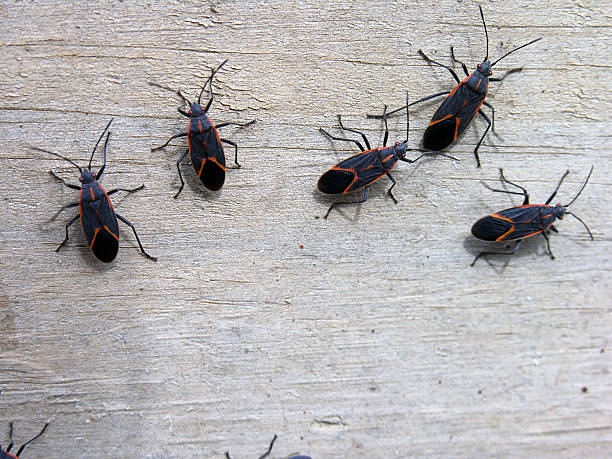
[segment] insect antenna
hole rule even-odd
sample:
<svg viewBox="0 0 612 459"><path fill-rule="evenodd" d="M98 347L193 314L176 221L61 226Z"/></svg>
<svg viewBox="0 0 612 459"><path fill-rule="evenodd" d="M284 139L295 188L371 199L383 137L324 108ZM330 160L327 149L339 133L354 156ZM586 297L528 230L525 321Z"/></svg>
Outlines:
<svg viewBox="0 0 612 459"><path fill-rule="evenodd" d="M518 47L507 53L497 60L491 64L491 68L492 67L497 63L509 55L520 49L521 49L534 43L541 40L543 38L538 38Z"/></svg>
<svg viewBox="0 0 612 459"><path fill-rule="evenodd" d="M93 149L92 152L89 162L88 166L88 170L91 170L91 163L93 159L95 152L96 149L102 139L109 128L114 118L111 118L111 119L106 126L104 130L100 136Z"/></svg>
<svg viewBox="0 0 612 459"><path fill-rule="evenodd" d="M178 95L181 99L187 106L191 106L191 104L188 99L184 96L180 90L175 90L171 88L152 82L147 83L151 86L156 87L167 90L174 93Z"/></svg>
<svg viewBox="0 0 612 459"><path fill-rule="evenodd" d="M408 142L409 134L409 108L408 110L409 104L409 94L407 90L406 93L406 106L407 124L407 133L406 140L403 142L406 143Z"/></svg>
<svg viewBox="0 0 612 459"><path fill-rule="evenodd" d="M568 214L573 216L578 220L580 221L587 231L592 241L593 240L594 240L593 236L590 230L584 221L576 215L568 211L566 211L565 214Z"/></svg>
<svg viewBox="0 0 612 459"><path fill-rule="evenodd" d="M199 95L198 99L198 103L200 103L201 99L201 97L207 84L211 84L210 85L209 91L212 98L212 80L214 76L228 60L227 58L226 60L221 63L217 68L212 71L210 76L203 86Z"/></svg>
<svg viewBox="0 0 612 459"><path fill-rule="evenodd" d="M488 60L489 48L489 43L488 32L487 30L483 12L481 5L479 8L485 33L486 39L486 56L484 60Z"/></svg>
<svg viewBox="0 0 612 459"><path fill-rule="evenodd" d="M591 175L593 170L593 166L592 166L588 175L585 181L580 190L575 197L571 200L569 204L568 204L563 207L569 207L578 197L582 192L586 186L587 183Z"/></svg>
<svg viewBox="0 0 612 459"><path fill-rule="evenodd" d="M60 154L41 148L37 147L31 147L33 146L29 147L34 150L42 152L58 157L67 161L73 165L78 169L81 174L82 170L80 166L70 159Z"/></svg>
<svg viewBox="0 0 612 459"><path fill-rule="evenodd" d="M37 435L26 442L21 446L15 454L18 457L26 446L30 443L38 438L43 434L46 429L48 425L48 423L46 423L42 429ZM12 430L12 426L11 424L11 428Z"/></svg>

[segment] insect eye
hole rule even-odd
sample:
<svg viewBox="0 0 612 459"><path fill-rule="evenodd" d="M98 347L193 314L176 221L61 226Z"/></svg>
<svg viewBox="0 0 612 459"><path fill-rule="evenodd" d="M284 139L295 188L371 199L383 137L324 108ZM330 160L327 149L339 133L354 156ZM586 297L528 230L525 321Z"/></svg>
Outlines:
<svg viewBox="0 0 612 459"><path fill-rule="evenodd" d="M79 177L79 182L83 183L82 182L82 177Z"/></svg>
<svg viewBox="0 0 612 459"><path fill-rule="evenodd" d="M478 64L477 67L479 70L481 68L481 64Z"/></svg>
<svg viewBox="0 0 612 459"><path fill-rule="evenodd" d="M395 145L396 147L400 145L400 142L395 142Z"/></svg>
<svg viewBox="0 0 612 459"><path fill-rule="evenodd" d="M187 112L190 117L192 114L191 110L190 110Z"/></svg>

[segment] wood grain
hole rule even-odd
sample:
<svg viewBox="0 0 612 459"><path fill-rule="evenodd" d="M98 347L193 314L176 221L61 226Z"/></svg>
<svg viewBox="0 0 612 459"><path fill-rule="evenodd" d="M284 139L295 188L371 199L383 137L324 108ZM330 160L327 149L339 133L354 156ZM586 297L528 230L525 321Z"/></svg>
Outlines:
<svg viewBox="0 0 612 459"><path fill-rule="evenodd" d="M0 6L0 41L4 55L0 78L0 216L0 321L0 439L6 445L9 421L14 420L16 442L26 441L49 419L48 432L24 451L24 457L220 457L229 450L233 458L252 458L264 453L274 433L279 435L272 457L281 458L298 451L317 458L443 456L606 457L612 452L611 325L612 184L610 180L612 5L594 1L484 2L493 58L538 36L544 40L503 60L494 73L522 65L523 71L492 87L488 100L496 106L496 135L488 135L480 151L483 167L476 170L472 151L485 125L478 119L449 151L462 162L434 159L395 168L397 206L386 195L388 179L373 185L367 203L320 218L334 200L316 191L316 179L332 164L354 152L353 146L327 140L317 131L321 127L338 133L336 115L341 113L346 125L362 130L378 145L383 124L364 115L401 105L407 89L413 99L454 86L447 71L427 65L417 54L418 48L448 64L450 44L472 69L484 56L484 40L476 3L444 0L437 2L297 2L216 1L210 2L6 2ZM110 266L94 260L75 224L69 245L55 254L71 211L52 219L58 208L76 197L47 174L50 169L76 182L75 170L66 163L31 150L32 144L60 152L84 164L101 130L114 116L105 187L147 185L142 192L112 200L116 209L135 224L145 247L160 260L152 264L138 253L133 235L123 226L120 254ZM596 239L591 242L579 222L567 217L551 241L557 260L549 260L542 237L526 241L515 257L468 264L486 245L471 238L470 227L482 215L517 204L517 199L488 192L481 182L498 186L498 168L530 191L533 202L544 202L567 167L572 170L558 197L563 203L575 193L593 164L592 180L572 209L588 223ZM218 75L210 117L216 122L258 120L250 128L223 128L224 136L239 143L242 170L229 170L222 192L205 192L188 164L182 168L187 183L179 200L171 199L178 185L175 163L186 144L179 140L160 153L150 149L186 127L176 96L146 84L151 81L180 89L193 99L211 69L228 57L229 61ZM411 144L416 147L436 104L411 112ZM392 141L404 139L405 119L397 116L390 123Z"/></svg>

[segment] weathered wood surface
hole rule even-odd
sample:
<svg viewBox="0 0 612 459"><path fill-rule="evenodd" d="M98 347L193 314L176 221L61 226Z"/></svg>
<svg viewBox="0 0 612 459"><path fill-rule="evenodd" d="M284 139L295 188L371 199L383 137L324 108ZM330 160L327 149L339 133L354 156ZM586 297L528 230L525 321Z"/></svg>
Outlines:
<svg viewBox="0 0 612 459"><path fill-rule="evenodd" d="M479 119L449 151L462 162L437 159L395 168L397 206L386 195L386 178L372 187L368 203L320 218L333 200L316 192L317 177L354 148L322 137L319 127L335 130L336 113L379 143L382 125L364 115L402 104L406 88L415 98L453 87L449 72L429 66L415 54L419 48L448 64L450 43L472 69L485 53L476 2L426 2L110 2L105 5L62 2L6 2L1 6L0 141L0 264L3 276L0 303L0 439L6 444L9 420L15 421L17 442L29 438L49 419L49 431L26 450L23 457L221 457L227 449L236 458L252 458L264 452L274 433L279 435L272 458L299 451L316 457L503 456L607 456L612 451L611 246L611 3L592 1L483 2L490 33L492 58L539 35L545 40L504 60L494 72L522 65L525 70L490 88L498 136L488 135L481 150L483 169L476 169L471 151L485 125ZM120 254L109 266L93 259L76 224L69 245L57 255L54 251L72 211L50 220L58 208L76 196L48 176L51 169L76 182L75 168L27 148L30 144L62 152L83 164L103 127L114 116L105 186L147 185L144 191L112 200L117 210L135 223L145 247L160 260L155 265L139 255L133 235L123 226ZM483 260L470 269L473 256L487 245L474 241L468 230L477 217L519 203L518 199L489 192L480 182L498 185L498 168L531 191L533 202L544 202L567 167L573 171L558 196L565 203L577 190L592 165L596 166L589 185L572 209L588 223L596 239L591 243L580 223L568 216L550 242L558 259L549 260L542 237L525 242L513 260ZM186 143L152 153L149 149L185 128L175 95L147 85L148 80L183 89L192 99L209 72L225 58L231 59L218 75L212 120L258 120L247 129L224 128L224 135L240 144L242 170L230 170L221 193L205 192L188 164L183 169L187 184L179 200L171 199L178 185L175 163ZM411 144L416 147L436 102L412 113ZM391 121L391 141L405 138L403 117Z"/></svg>

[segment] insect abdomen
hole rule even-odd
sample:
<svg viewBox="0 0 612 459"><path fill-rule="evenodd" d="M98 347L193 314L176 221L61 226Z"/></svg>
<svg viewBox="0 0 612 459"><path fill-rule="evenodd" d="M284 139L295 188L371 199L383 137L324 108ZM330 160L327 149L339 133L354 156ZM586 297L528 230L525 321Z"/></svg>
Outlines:
<svg viewBox="0 0 612 459"><path fill-rule="evenodd" d="M355 180L355 174L352 172L342 170L332 169L322 175L319 180L317 186L320 191L327 194L337 194L344 193L350 185Z"/></svg>
<svg viewBox="0 0 612 459"><path fill-rule="evenodd" d="M456 139L457 125L457 118L454 117L438 122L429 126L424 133L423 142L423 148L438 151L447 147Z"/></svg>
<svg viewBox="0 0 612 459"><path fill-rule="evenodd" d="M474 236L482 240L489 241L495 241L513 229L514 226L512 222L489 215L478 220L472 227L471 231Z"/></svg>

